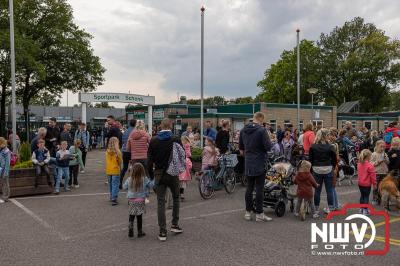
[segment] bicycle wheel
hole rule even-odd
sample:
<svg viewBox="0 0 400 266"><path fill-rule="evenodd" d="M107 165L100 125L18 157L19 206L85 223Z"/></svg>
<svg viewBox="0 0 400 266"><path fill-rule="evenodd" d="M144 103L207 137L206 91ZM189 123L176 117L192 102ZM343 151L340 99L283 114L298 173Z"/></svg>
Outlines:
<svg viewBox="0 0 400 266"><path fill-rule="evenodd" d="M199 184L198 184L200 196L204 199L210 199L214 194L214 189L212 185L213 181L210 175L210 173L206 172L204 173L203 173L199 180Z"/></svg>
<svg viewBox="0 0 400 266"><path fill-rule="evenodd" d="M234 192L236 185L236 175L233 169L231 168L227 168L224 174L224 186L227 193L229 194Z"/></svg>

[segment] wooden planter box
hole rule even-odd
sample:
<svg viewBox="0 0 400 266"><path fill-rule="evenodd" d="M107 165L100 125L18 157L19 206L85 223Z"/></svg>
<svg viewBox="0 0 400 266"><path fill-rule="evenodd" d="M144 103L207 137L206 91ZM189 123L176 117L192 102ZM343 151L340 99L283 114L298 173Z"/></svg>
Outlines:
<svg viewBox="0 0 400 266"><path fill-rule="evenodd" d="M53 185L49 186L47 182L47 178L44 173L39 177L38 184L37 188L34 187L35 177L35 168L27 168L25 169L20 169L10 170L10 180L9 178L10 186L10 197L23 196L44 194L48 194L53 192ZM53 184L53 179L52 174L50 180ZM0 193L1 191L1 184L0 183Z"/></svg>

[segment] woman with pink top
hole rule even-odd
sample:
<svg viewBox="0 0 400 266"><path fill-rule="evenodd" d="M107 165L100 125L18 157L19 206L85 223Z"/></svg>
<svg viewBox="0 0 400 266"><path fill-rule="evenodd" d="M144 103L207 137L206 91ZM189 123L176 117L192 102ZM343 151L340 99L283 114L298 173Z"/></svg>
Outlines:
<svg viewBox="0 0 400 266"><path fill-rule="evenodd" d="M182 136L181 140L185 151L186 159L186 171L182 172L179 176L180 184L180 191L181 201L185 200L184 199L184 190L187 186L188 181L192 180L191 179L191 175L192 163L190 157L191 159L191 153L190 140L188 136Z"/></svg>
<svg viewBox="0 0 400 266"><path fill-rule="evenodd" d="M206 137L205 146L202 153L202 170L208 170L212 167L218 166L217 165L217 157L219 153L217 148L216 148L215 144L211 139L207 138Z"/></svg>
<svg viewBox="0 0 400 266"><path fill-rule="evenodd" d="M309 151L312 144L314 143L315 139L315 134L313 130L313 126L311 123L307 123L304 129L303 140L303 144L304 154L307 155L309 154Z"/></svg>
<svg viewBox="0 0 400 266"><path fill-rule="evenodd" d="M131 152L131 160L132 164L136 163L140 163L145 167L147 176L152 177L152 173L147 173L148 169L147 164L147 156L149 144L151 139L150 135L146 132L145 127L143 121L138 121L135 130L133 130L128 139L126 150Z"/></svg>
<svg viewBox="0 0 400 266"><path fill-rule="evenodd" d="M370 150L366 149L361 151L358 166L357 164L358 178L358 182L359 188L361 195L360 200L360 204L369 204L369 198L372 186L376 189L376 172L373 164L370 162L372 154ZM359 212L365 215L369 215L368 208L361 208Z"/></svg>

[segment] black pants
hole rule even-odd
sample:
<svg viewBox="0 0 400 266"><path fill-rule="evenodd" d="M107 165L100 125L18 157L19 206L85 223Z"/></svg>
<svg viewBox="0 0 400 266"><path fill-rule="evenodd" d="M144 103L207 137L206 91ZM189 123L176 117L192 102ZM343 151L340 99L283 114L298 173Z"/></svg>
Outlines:
<svg viewBox="0 0 400 266"><path fill-rule="evenodd" d="M86 166L86 161L87 151L83 148L82 150L81 148L82 156L82 161L84 166Z"/></svg>
<svg viewBox="0 0 400 266"><path fill-rule="evenodd" d="M79 166L80 165L76 165L74 166L69 166L69 171L70 175L69 182L69 186L73 185L72 184L72 180L74 185L78 185Z"/></svg>
<svg viewBox="0 0 400 266"><path fill-rule="evenodd" d="M369 187L359 186L359 188L361 195L360 200L360 204L368 204L369 202L369 196L371 191L371 187Z"/></svg>
<svg viewBox="0 0 400 266"><path fill-rule="evenodd" d="M155 170L155 187L157 196L158 206L157 213L158 211L158 223L160 228L160 232L167 233L166 224L165 202L166 192L167 188L169 188L172 194L173 200L172 221L172 225L178 225L179 219L180 197L180 191L179 178L176 176L172 176L164 172L164 170Z"/></svg>
<svg viewBox="0 0 400 266"><path fill-rule="evenodd" d="M120 186L122 186L122 183L125 175L128 169L130 160L131 160L131 153L129 152L124 152L122 153L123 159L123 167L120 174Z"/></svg>
<svg viewBox="0 0 400 266"><path fill-rule="evenodd" d="M133 231L134 224L134 220L136 216L137 218L137 224L138 232L141 233L142 231L142 215L129 215L129 229L132 229Z"/></svg>
<svg viewBox="0 0 400 266"><path fill-rule="evenodd" d="M259 176L247 176L247 183L248 181L245 197L246 207L246 211L250 212L254 210L253 201L253 195L254 187L256 191L255 206L255 211L258 215L259 214L263 213L263 192L265 180L265 174L263 174Z"/></svg>

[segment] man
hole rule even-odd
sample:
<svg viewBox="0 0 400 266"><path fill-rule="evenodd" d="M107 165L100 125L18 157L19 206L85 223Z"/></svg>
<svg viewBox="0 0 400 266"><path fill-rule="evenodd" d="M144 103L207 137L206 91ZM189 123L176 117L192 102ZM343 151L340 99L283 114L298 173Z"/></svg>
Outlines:
<svg viewBox="0 0 400 266"><path fill-rule="evenodd" d="M113 115L109 115L107 118L108 130L106 137L107 139L106 148L106 150L108 146L108 142L111 137L115 137L118 138L120 148L122 145L122 140L121 125L120 123L116 121Z"/></svg>
<svg viewBox="0 0 400 266"><path fill-rule="evenodd" d="M344 129L346 130L346 136L350 139L352 139L353 136L357 136L357 132L355 128L354 130L352 123L350 121L346 121Z"/></svg>
<svg viewBox="0 0 400 266"><path fill-rule="evenodd" d="M172 130L172 123L168 118L161 121L161 131L154 137L152 139L149 145L148 154L149 170L155 166L155 189L157 194L158 206L158 223L160 228L159 241L167 241L166 217L165 210L165 197L167 188L169 188L173 197L173 209L172 214L173 218L172 221L171 232L177 233L181 233L184 231L178 226L179 216L180 192L179 177L170 175L166 172L169 166L169 159L173 150L173 143L176 142L181 144L180 139L173 136Z"/></svg>
<svg viewBox="0 0 400 266"><path fill-rule="evenodd" d="M212 125L211 121L206 121L205 125L204 134L203 132L204 138L209 138L215 142L216 140L217 131L213 128L212 129Z"/></svg>
<svg viewBox="0 0 400 266"><path fill-rule="evenodd" d="M122 147L123 163L123 167L121 171L120 178L120 189L122 189L122 182L127 171L128 170L129 162L131 159L131 151L126 148L129 137L132 132L136 126L136 119L132 119L131 121L130 119L129 125L127 129L122 136Z"/></svg>
<svg viewBox="0 0 400 266"><path fill-rule="evenodd" d="M49 121L47 128L46 126L47 131L46 138L45 136L46 148L49 150L51 157L56 157L57 147L59 145L60 141L60 130L57 126L57 121L55 117L51 117Z"/></svg>
<svg viewBox="0 0 400 266"><path fill-rule="evenodd" d="M68 148L74 145L73 142L74 141L71 134L71 124L67 123L65 125L64 123L64 128L60 135L60 142L63 141L67 141L68 145Z"/></svg>
<svg viewBox="0 0 400 266"><path fill-rule="evenodd" d="M186 131L182 133L182 136L186 136L187 137L191 140L195 139L194 138L194 135L192 129L192 127L191 126L187 126Z"/></svg>
<svg viewBox="0 0 400 266"><path fill-rule="evenodd" d="M240 134L239 143L239 147L241 154L243 154L245 158L245 173L248 183L245 197L246 207L245 220L251 220L251 211L253 211L253 192L255 186L256 192L256 221L259 222L273 220L263 213L263 192L265 177L265 166L267 158L267 152L271 150L272 144L266 131L262 126L264 119L264 115L261 111L254 114L253 121L243 128Z"/></svg>
<svg viewBox="0 0 400 266"><path fill-rule="evenodd" d="M75 133L74 141L78 140L78 138L81 142L80 149L82 153L82 161L84 166L86 166L86 158L90 143L90 135L86 128L86 124L82 122L79 124L79 128ZM81 173L84 173L84 170L81 170Z"/></svg>

